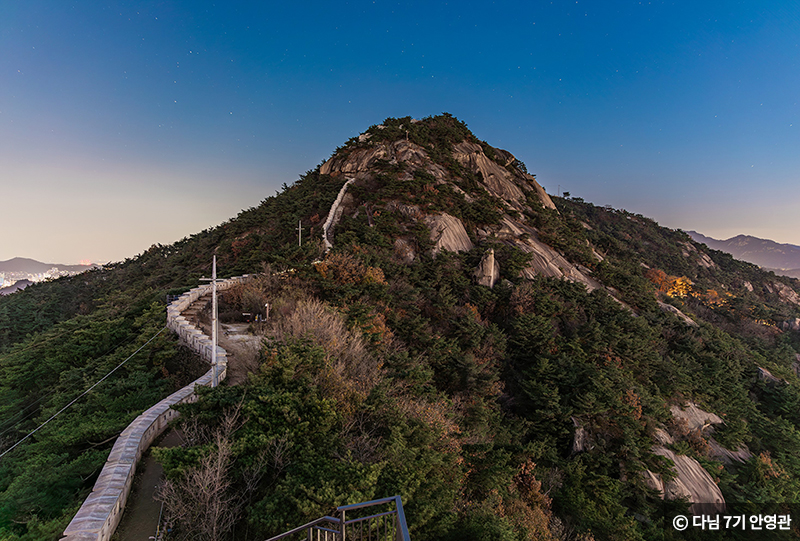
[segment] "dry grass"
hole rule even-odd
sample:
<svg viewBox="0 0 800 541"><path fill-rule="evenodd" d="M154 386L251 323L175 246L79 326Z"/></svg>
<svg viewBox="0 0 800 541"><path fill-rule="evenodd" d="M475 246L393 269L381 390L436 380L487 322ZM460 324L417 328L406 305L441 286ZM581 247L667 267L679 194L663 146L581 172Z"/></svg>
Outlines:
<svg viewBox="0 0 800 541"><path fill-rule="evenodd" d="M264 314L265 308L265 304L270 302L272 298L280 287L280 278L272 273L270 268L266 267L264 273L256 275L245 281L234 285L224 292L224 298L227 303L235 307L243 312L248 312L254 314Z"/></svg>
<svg viewBox="0 0 800 541"><path fill-rule="evenodd" d="M293 310L285 314L292 302L288 301L281 305L281 316L274 321L272 332L275 339L285 343L291 340L302 339L309 339L323 348L326 354L324 368L316 377L316 382L326 395L340 399L355 396L363 400L382 377L382 364L368 350L360 332L348 329L341 314L332 308L315 299L294 300Z"/></svg>
<svg viewBox="0 0 800 541"><path fill-rule="evenodd" d="M454 417L454 407L443 400L430 401L423 398L403 394L395 397L398 409L404 416L418 420L430 427L438 434L437 446L444 451L458 455L461 455L461 429Z"/></svg>
<svg viewBox="0 0 800 541"><path fill-rule="evenodd" d="M342 252L328 254L323 261L317 262L315 265L316 270L325 278L340 284L357 284L364 283L387 284L382 268L367 266L360 260L350 253Z"/></svg>

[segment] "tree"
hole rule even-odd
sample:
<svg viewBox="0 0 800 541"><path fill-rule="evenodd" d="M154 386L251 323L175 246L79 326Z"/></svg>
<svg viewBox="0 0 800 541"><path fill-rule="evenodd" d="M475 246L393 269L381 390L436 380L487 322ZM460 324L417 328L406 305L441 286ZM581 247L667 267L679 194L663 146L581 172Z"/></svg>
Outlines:
<svg viewBox="0 0 800 541"><path fill-rule="evenodd" d="M160 489L157 498L164 503L167 509L167 515L181 526L181 536L186 539L215 541L227 537L237 520L246 495L238 494L231 490L233 482L230 470L233 462L231 436L239 424L239 407L226 413L220 426L214 433L211 448L195 467L188 468L182 477L176 480L167 479Z"/></svg>

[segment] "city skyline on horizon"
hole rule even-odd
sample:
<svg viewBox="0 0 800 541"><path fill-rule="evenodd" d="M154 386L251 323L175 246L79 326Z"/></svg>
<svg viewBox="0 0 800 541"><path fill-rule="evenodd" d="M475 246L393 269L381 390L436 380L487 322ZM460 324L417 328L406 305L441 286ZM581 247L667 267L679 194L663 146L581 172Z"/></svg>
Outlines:
<svg viewBox="0 0 800 541"><path fill-rule="evenodd" d="M800 5L781 1L766 8L758 3L611 2L596 6L573 1L523 5L508 1L451 3L356 1L341 5L315 1L303 6L248 2L230 6L207 1L129 4L118 0L102 7L80 2L68 6L49 0L10 6L0 25L0 153L4 211L0 216L0 261L19 256L62 263L121 261L157 244L169 244L235 217L323 162L336 147L387 117L423 117L449 112L466 123L477 137L515 154L551 194L565 191L591 202L645 215L668 227L691 230L722 240L742 234L800 246L800 161L796 89L800 84Z"/></svg>

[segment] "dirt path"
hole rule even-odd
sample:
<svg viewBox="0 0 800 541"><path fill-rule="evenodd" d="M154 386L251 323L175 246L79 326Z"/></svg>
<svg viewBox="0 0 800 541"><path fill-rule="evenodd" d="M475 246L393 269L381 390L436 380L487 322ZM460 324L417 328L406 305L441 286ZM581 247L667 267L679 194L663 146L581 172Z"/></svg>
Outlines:
<svg viewBox="0 0 800 541"><path fill-rule="evenodd" d="M121 522L113 538L119 541L147 541L156 534L162 504L154 499L156 491L162 480L163 472L161 465L157 463L149 450L142 459L139 466L131 493ZM177 431L173 429L153 445L160 447L175 447L181 444L181 438Z"/></svg>
<svg viewBox="0 0 800 541"><path fill-rule="evenodd" d="M164 470L148 451L140 462L132 490L125 509L125 513L114 537L115 541L147 541L155 535L161 510L161 503L155 500L155 493L162 481ZM226 380L228 385L238 385L246 381L248 370L253 370L252 363L257 363L259 346L262 338L248 333L249 324L245 323L220 324L219 343L228 353L228 374ZM207 334L211 336L211 328L200 321L199 313L204 302L208 303L208 298L199 301L189 310L183 313ZM180 435L173 429L153 445L159 447L176 447L181 444Z"/></svg>
<svg viewBox="0 0 800 541"><path fill-rule="evenodd" d="M249 323L232 323L230 324L222 324L218 338L219 345L228 352L227 381L229 385L239 385L247 380L247 373L257 369L259 351L262 338L248 333Z"/></svg>
<svg viewBox="0 0 800 541"><path fill-rule="evenodd" d="M156 534L162 504L154 499L155 494L163 479L163 469L148 451L141 460L122 520L114 536L114 541L147 541ZM252 363L257 367L258 350L262 338L248 333L249 324L221 324L218 339L219 343L228 353L228 362L226 384L237 385L246 381L248 370L254 370ZM204 305L210 301L210 295L197 301L183 314L210 337L211 331L210 326L201 322L199 315ZM181 439L176 430L172 429L153 445L161 447L174 447L181 444Z"/></svg>

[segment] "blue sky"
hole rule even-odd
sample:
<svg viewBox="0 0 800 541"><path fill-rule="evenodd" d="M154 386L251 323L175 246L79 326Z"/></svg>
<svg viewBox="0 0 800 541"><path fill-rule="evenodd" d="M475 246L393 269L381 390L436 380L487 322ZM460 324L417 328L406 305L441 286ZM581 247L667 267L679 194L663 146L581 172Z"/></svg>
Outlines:
<svg viewBox="0 0 800 541"><path fill-rule="evenodd" d="M647 215L666 225L724 238L743 233L800 245L800 2L641 2L637 1L469 2L226 2L190 1L128 2L0 1L0 260L20 255L53 262L108 261L133 256L154 243L168 243L231 218L318 165L340 144L389 116L426 116L448 111L467 123L478 137L515 154L551 193L568 191L587 200Z"/></svg>

